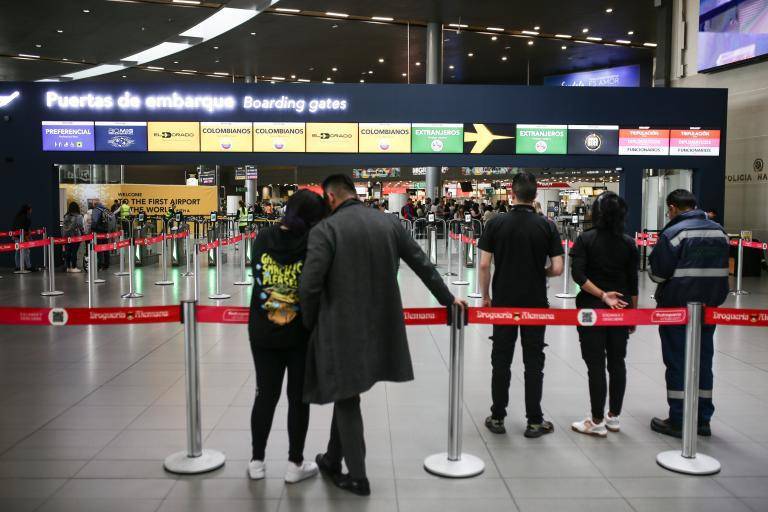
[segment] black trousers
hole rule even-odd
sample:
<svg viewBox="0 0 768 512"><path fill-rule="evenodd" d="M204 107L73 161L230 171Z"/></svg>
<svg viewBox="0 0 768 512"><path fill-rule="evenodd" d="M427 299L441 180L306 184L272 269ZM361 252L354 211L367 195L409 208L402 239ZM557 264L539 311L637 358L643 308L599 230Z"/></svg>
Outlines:
<svg viewBox="0 0 768 512"><path fill-rule="evenodd" d="M327 459L333 463L340 463L343 458L346 463L350 477L354 479L360 479L367 478L366 474L365 459L366 452L363 423L360 405L360 396L356 396L335 402L332 421L330 437L326 454Z"/></svg>
<svg viewBox="0 0 768 512"><path fill-rule="evenodd" d="M306 345L303 344L295 348L286 350L264 349L252 346L252 350L256 373L257 392L251 416L252 442L252 460L264 460L266 445L271 428L275 410L281 394L283 378L287 369L288 376L287 385L288 407L287 423L289 440L289 460L297 464L303 463L303 454L309 419L309 405L302 401L306 354Z"/></svg>
<svg viewBox="0 0 768 512"><path fill-rule="evenodd" d="M587 366L592 418L596 420L602 420L605 412L606 394L609 394L609 410L612 416L617 416L621 413L626 385L626 368L625 361L629 332L627 327L577 327L581 346L582 357ZM606 379L606 368L610 377L608 385Z"/></svg>
<svg viewBox="0 0 768 512"><path fill-rule="evenodd" d="M546 328L542 326L494 326L492 339L493 343L491 359L492 365L492 396L493 404L491 408L492 416L497 419L503 419L506 415L506 410L509 400L509 389L511 378L511 365L519 329L523 353L525 398L526 413L528 424L540 424L543 420L543 414L541 408L541 401L543 389L543 370L545 362L544 348L547 346L544 341Z"/></svg>

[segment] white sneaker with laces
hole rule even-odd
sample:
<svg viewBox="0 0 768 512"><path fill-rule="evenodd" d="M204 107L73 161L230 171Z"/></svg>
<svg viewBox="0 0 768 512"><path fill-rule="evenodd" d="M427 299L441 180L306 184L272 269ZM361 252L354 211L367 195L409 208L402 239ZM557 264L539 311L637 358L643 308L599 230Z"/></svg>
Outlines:
<svg viewBox="0 0 768 512"><path fill-rule="evenodd" d="M607 429L612 432L620 432L620 422L618 416L613 416L609 413L607 413L604 420Z"/></svg>
<svg viewBox="0 0 768 512"><path fill-rule="evenodd" d="M319 468L315 462L308 461L304 461L301 465L297 465L289 461L285 476L285 481L288 483L296 483L309 478L313 477L319 473Z"/></svg>
<svg viewBox="0 0 768 512"><path fill-rule="evenodd" d="M576 432L588 435L600 437L606 437L608 433L604 419L601 423L596 423L589 417L581 421L572 423L572 430Z"/></svg>
<svg viewBox="0 0 768 512"><path fill-rule="evenodd" d="M249 462L248 466L248 470L249 478L253 480L257 480L264 479L266 475L266 464L262 461L255 460Z"/></svg>

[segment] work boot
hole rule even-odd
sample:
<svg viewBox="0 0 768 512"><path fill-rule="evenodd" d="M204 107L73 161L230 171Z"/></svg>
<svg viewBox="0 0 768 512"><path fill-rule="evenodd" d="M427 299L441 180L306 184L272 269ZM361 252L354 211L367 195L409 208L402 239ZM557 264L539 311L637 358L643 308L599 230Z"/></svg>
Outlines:
<svg viewBox="0 0 768 512"><path fill-rule="evenodd" d="M662 419L654 417L650 424L650 428L655 432L677 438L682 438L682 432L681 427L673 424L670 419Z"/></svg>

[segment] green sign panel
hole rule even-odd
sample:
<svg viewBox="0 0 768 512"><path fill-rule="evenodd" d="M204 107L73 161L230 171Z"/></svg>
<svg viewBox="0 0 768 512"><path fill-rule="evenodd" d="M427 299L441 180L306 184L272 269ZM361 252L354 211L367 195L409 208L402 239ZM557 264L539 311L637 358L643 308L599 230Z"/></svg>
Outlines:
<svg viewBox="0 0 768 512"><path fill-rule="evenodd" d="M554 154L563 155L567 154L567 125L535 125L517 124L517 143L516 150L517 154Z"/></svg>
<svg viewBox="0 0 768 512"><path fill-rule="evenodd" d="M463 153L463 124L412 124L412 153Z"/></svg>

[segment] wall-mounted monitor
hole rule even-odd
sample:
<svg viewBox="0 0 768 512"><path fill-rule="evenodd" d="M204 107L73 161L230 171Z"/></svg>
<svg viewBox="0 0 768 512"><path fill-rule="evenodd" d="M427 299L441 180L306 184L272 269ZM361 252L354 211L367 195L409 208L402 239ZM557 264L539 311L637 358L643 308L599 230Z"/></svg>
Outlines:
<svg viewBox="0 0 768 512"><path fill-rule="evenodd" d="M747 62L768 55L768 0L700 0L698 44L698 71L710 71Z"/></svg>

